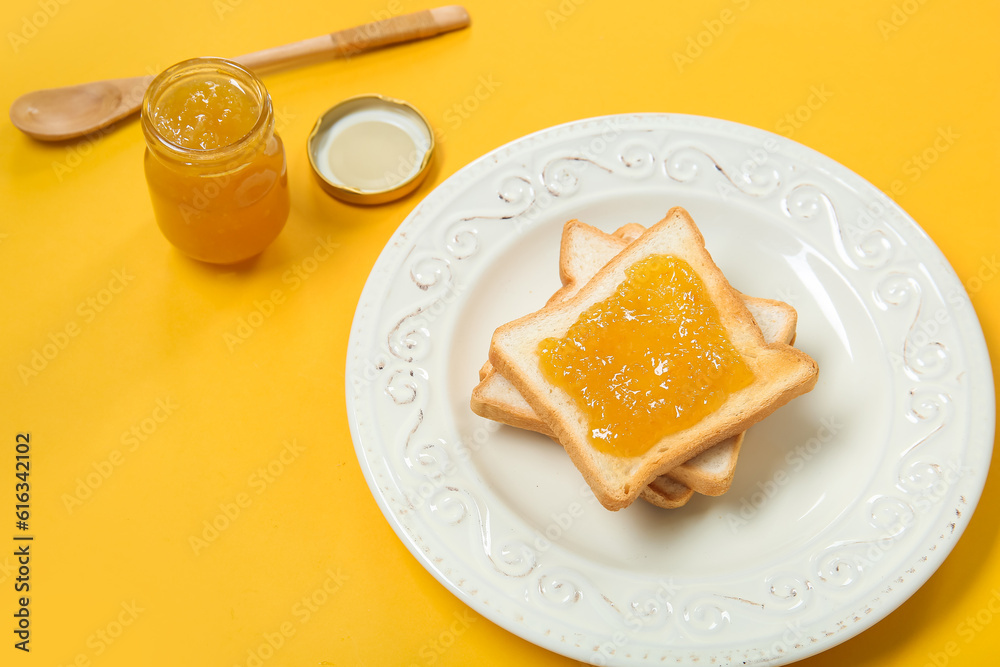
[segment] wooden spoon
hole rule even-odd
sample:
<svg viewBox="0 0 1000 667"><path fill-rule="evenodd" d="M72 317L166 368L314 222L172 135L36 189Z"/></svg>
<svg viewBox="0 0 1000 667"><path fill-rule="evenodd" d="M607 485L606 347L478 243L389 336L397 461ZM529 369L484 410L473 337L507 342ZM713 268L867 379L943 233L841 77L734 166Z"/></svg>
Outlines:
<svg viewBox="0 0 1000 667"><path fill-rule="evenodd" d="M53 141L80 137L107 126L138 111L146 89L154 77L140 76L36 91L25 94L14 101L10 109L11 122L19 129L35 139ZM294 43L260 51L234 58L236 62L256 71L321 57L343 57L390 45L429 37L468 26L471 21L467 12L462 6L446 6L390 18Z"/></svg>

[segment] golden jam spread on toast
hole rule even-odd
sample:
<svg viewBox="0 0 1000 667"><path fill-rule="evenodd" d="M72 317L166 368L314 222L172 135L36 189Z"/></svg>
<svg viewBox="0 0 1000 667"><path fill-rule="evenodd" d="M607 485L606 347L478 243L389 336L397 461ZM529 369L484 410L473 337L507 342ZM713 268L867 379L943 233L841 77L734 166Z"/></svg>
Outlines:
<svg viewBox="0 0 1000 667"><path fill-rule="evenodd" d="M572 395L589 420L590 442L599 451L625 457L641 456L662 438L691 426L720 407L730 394L751 384L754 375L727 337L718 312L700 278L687 261L670 255L653 255L630 266L615 293L585 310L563 338L548 338L539 343L540 367L547 380Z"/></svg>

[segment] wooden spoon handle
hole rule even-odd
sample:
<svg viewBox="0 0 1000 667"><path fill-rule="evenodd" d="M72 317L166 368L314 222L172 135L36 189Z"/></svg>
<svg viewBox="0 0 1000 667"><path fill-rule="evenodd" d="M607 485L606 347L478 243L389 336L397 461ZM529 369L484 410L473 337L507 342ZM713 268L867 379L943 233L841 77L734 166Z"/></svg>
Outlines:
<svg viewBox="0 0 1000 667"><path fill-rule="evenodd" d="M136 77L30 92L16 99L10 109L10 117L14 125L30 136L40 140L60 140L86 135L129 115L139 109L145 91L152 77ZM428 37L469 26L469 14L460 6L445 6L376 22L287 45L252 53L234 59L250 69L259 70L321 56L333 57L346 56L397 43Z"/></svg>
<svg viewBox="0 0 1000 667"><path fill-rule="evenodd" d="M261 70L280 66L293 61L322 57L343 57L398 43L419 39L466 27L470 21L467 11L461 6L452 5L394 17L294 43L266 49L235 58L237 62L252 70Z"/></svg>

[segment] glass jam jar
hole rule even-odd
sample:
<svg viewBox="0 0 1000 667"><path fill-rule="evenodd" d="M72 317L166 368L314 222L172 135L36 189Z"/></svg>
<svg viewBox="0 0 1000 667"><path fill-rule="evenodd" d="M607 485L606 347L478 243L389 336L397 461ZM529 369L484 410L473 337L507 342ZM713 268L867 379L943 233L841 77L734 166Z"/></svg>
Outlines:
<svg viewBox="0 0 1000 667"><path fill-rule="evenodd" d="M257 255L277 237L290 213L285 154L282 142L274 130L274 115L269 94L260 80L248 70L231 61L217 58L198 58L181 62L163 71L149 85L142 104L141 123L147 146L144 158L145 173L156 221L164 236L181 251L198 260L215 263L234 263Z"/></svg>

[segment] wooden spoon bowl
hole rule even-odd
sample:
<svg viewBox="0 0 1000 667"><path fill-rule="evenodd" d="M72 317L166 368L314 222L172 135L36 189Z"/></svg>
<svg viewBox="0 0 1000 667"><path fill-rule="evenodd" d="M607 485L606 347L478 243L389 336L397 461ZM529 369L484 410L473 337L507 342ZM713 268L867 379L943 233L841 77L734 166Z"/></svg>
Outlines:
<svg viewBox="0 0 1000 667"><path fill-rule="evenodd" d="M86 135L113 123L134 113L139 107L146 89L152 80L152 75L101 81L59 88L39 90L22 96L15 100L10 109L10 117L15 126L30 136L40 140L57 141Z"/></svg>

